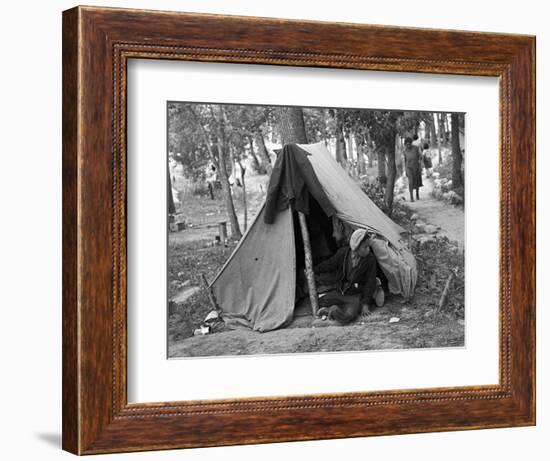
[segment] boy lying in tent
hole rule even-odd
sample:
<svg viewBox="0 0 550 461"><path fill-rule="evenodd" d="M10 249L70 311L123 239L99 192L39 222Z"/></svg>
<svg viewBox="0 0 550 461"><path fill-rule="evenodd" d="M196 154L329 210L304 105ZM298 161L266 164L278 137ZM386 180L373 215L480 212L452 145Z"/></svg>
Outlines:
<svg viewBox="0 0 550 461"><path fill-rule="evenodd" d="M348 324L357 318L360 314L369 315L371 311L371 307L375 305L379 307L383 306L385 299L385 295L381 280L387 281L378 264L375 256L370 246L371 238L366 229L356 229L350 237L349 245L341 248L332 256L314 267L315 278L320 294L318 315L344 324Z"/></svg>

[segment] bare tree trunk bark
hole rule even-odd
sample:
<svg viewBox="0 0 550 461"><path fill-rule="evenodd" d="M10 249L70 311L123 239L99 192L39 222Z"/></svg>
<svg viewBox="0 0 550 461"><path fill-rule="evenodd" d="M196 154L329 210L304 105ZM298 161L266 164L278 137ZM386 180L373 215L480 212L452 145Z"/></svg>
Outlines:
<svg viewBox="0 0 550 461"><path fill-rule="evenodd" d="M271 176L272 169L271 160L268 152L265 143L264 137L261 131L255 131L254 138L258 147L258 151L262 160L263 165L267 174Z"/></svg>
<svg viewBox="0 0 550 461"><path fill-rule="evenodd" d="M442 113L438 113L437 116L438 116L438 120L439 136L441 140L441 144L444 146L446 143L446 138L445 125L443 119L446 115L447 114Z"/></svg>
<svg viewBox="0 0 550 461"><path fill-rule="evenodd" d="M432 116L432 120L429 124L430 130L430 146L431 148L435 147L436 144L438 148L438 159L439 163L438 163L440 166L441 160L440 162L441 156L441 146L439 138L436 136L435 121L433 114Z"/></svg>
<svg viewBox="0 0 550 461"><path fill-rule="evenodd" d="M168 181L168 208L169 214L173 214L176 213L176 209L174 200L173 196L171 179L169 170L167 171Z"/></svg>
<svg viewBox="0 0 550 461"><path fill-rule="evenodd" d="M380 184L385 186L387 181L386 170L386 162L385 147L381 146L377 148L377 152L378 174L378 180Z"/></svg>
<svg viewBox="0 0 550 461"><path fill-rule="evenodd" d="M396 177L396 163L395 158L396 148L396 131L394 127L388 136L386 154L387 152L387 157L388 173L386 186L385 193L385 204L387 209L386 214L391 217L393 209L394 193L394 189Z"/></svg>
<svg viewBox="0 0 550 461"><path fill-rule="evenodd" d="M279 122L279 132L281 139L281 143L283 146L290 143L307 144L307 139L302 109L298 107L280 107L277 109Z"/></svg>
<svg viewBox="0 0 550 461"><path fill-rule="evenodd" d="M305 265L307 284L308 282L308 288L313 318L317 317L318 305L318 300L316 286L313 269L313 265L311 248L306 217L304 213L298 212L299 221L304 248Z"/></svg>
<svg viewBox="0 0 550 461"><path fill-rule="evenodd" d="M254 150L254 145L252 137L248 137L249 150L251 158L252 158L252 166L253 170L259 174L265 174L265 169L262 164L259 160Z"/></svg>
<svg viewBox="0 0 550 461"><path fill-rule="evenodd" d="M222 107L219 105L219 114L217 136L218 159L219 166L218 171L227 212L231 226L233 239L239 240L242 236L237 216L235 210L227 169L227 162L229 147L226 143L225 134L226 118Z"/></svg>
<svg viewBox="0 0 550 461"><path fill-rule="evenodd" d="M367 134L367 136L362 138L364 142L363 144L367 154L368 160L368 167L371 168L373 167L374 157L373 143L370 134Z"/></svg>
<svg viewBox="0 0 550 461"><path fill-rule="evenodd" d="M243 227L245 233L247 229L248 212L247 205L246 185L245 180L245 178L246 168L239 159L238 163L240 170L240 174L243 192L242 200L243 202L243 212L244 216L243 221Z"/></svg>
<svg viewBox="0 0 550 461"><path fill-rule="evenodd" d="M445 132L447 133L451 132L451 127L449 125L449 118L447 114L444 114L444 116L443 121L444 119Z"/></svg>
<svg viewBox="0 0 550 461"><path fill-rule="evenodd" d="M222 192L228 216L232 231L232 238L238 240L242 237L242 235L235 210L231 188L228 175L226 162L227 158L226 146L218 144L219 156L219 167L218 169L220 182L222 187Z"/></svg>
<svg viewBox="0 0 550 461"><path fill-rule="evenodd" d="M463 190L462 165L462 155L460 147L459 136L459 114L455 113L451 113L451 126L452 148L453 161L452 176L453 190Z"/></svg>
<svg viewBox="0 0 550 461"><path fill-rule="evenodd" d="M366 147L363 137L362 139L358 140L357 151L357 155L358 175L360 176L365 174L366 172L364 153L365 153ZM370 156L369 155L369 164L371 160Z"/></svg>
<svg viewBox="0 0 550 461"><path fill-rule="evenodd" d="M341 113L338 109L336 112L336 160L341 164L345 166L347 162L348 158L346 151L346 146L344 130L343 123L343 118Z"/></svg>
<svg viewBox="0 0 550 461"><path fill-rule="evenodd" d="M347 157L348 161L352 162L353 161L355 156L356 156L353 148L353 137L352 133L348 132L345 136L346 143L347 147Z"/></svg>

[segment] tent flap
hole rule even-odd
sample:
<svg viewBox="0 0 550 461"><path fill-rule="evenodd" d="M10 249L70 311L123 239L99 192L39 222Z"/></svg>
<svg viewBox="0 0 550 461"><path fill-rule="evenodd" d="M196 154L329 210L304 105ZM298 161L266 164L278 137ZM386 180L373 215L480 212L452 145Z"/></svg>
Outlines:
<svg viewBox="0 0 550 461"><path fill-rule="evenodd" d="M223 312L223 317L229 327L243 326L259 331L269 331L280 327L292 320L295 300L295 255L292 213L290 208L277 214L274 224L265 225L263 217L266 208L262 207L252 225L212 284L214 295Z"/></svg>

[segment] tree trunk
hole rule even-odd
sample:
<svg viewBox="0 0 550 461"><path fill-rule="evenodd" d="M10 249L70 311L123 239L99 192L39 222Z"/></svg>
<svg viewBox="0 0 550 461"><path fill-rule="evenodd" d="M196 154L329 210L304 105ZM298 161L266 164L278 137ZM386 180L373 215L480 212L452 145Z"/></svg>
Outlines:
<svg viewBox="0 0 550 461"><path fill-rule="evenodd" d="M447 114L444 114L444 119L445 133L447 133L451 132L451 127L449 125L449 118Z"/></svg>
<svg viewBox="0 0 550 461"><path fill-rule="evenodd" d="M254 150L253 139L249 136L248 140L250 155L252 159L252 166L253 170L259 174L265 174L265 169L261 163L260 162Z"/></svg>
<svg viewBox="0 0 550 461"><path fill-rule="evenodd" d="M446 143L446 137L445 126L443 118L447 115L443 113L438 113L438 120L439 136L443 145L447 144Z"/></svg>
<svg viewBox="0 0 550 461"><path fill-rule="evenodd" d="M347 158L351 163L354 159L355 156L356 158L356 153L354 153L353 146L353 137L352 135L349 131L345 137L347 148Z"/></svg>
<svg viewBox="0 0 550 461"><path fill-rule="evenodd" d="M245 180L245 176L246 168L239 159L238 163L240 170L240 175L242 186L242 190L243 212L244 216L243 221L243 227L245 233L247 229L248 212L247 207L246 185Z"/></svg>
<svg viewBox="0 0 550 461"><path fill-rule="evenodd" d="M291 143L307 144L307 139L302 109L298 107L279 107L277 110L279 122L278 126L282 146Z"/></svg>
<svg viewBox="0 0 550 461"><path fill-rule="evenodd" d="M168 177L168 208L169 214L172 214L176 213L176 209L174 200L173 196L171 180L170 174L168 169L167 175Z"/></svg>
<svg viewBox="0 0 550 461"><path fill-rule="evenodd" d="M341 112L337 110L336 113L336 159L340 164L345 165L347 162L348 157L347 156L346 149L345 136L343 126L343 118Z"/></svg>
<svg viewBox="0 0 550 461"><path fill-rule="evenodd" d="M227 170L227 149L225 145L218 145L219 158L218 169L222 192L232 231L232 239L239 240L242 236L242 235L235 210L229 178Z"/></svg>
<svg viewBox="0 0 550 461"><path fill-rule="evenodd" d="M395 160L396 146L396 131L394 127L388 136L387 143L387 151L386 149L388 172L385 193L386 214L391 217L393 209L394 191L396 176L396 164Z"/></svg>
<svg viewBox="0 0 550 461"><path fill-rule="evenodd" d="M440 140L436 135L435 123L436 121L436 115L435 113L432 117L432 121L430 124L430 142L432 149L437 143L438 153L438 165L441 165L441 144Z"/></svg>
<svg viewBox="0 0 550 461"><path fill-rule="evenodd" d="M378 174L378 180L380 184L385 186L387 181L386 172L386 165L385 146L377 147L377 152Z"/></svg>
<svg viewBox="0 0 550 461"><path fill-rule="evenodd" d="M317 318L318 305L318 301L315 278L314 277L311 247L306 217L304 213L298 212L299 222L304 248L304 253L306 277L307 281L313 318Z"/></svg>
<svg viewBox="0 0 550 461"><path fill-rule="evenodd" d="M358 140L357 149L357 163L358 169L357 167L358 175L360 176L365 174L366 172L364 153L366 148L366 146L363 138L360 139L362 140ZM369 155L369 164L370 162L370 157Z"/></svg>
<svg viewBox="0 0 550 461"><path fill-rule="evenodd" d="M232 231L232 238L239 241L242 236L234 205L227 169L227 161L229 154L229 147L226 143L225 134L226 117L222 107L219 106L218 128L217 132L218 166L219 177L226 207Z"/></svg>
<svg viewBox="0 0 550 461"><path fill-rule="evenodd" d="M281 141L283 145L291 143L300 143L307 144L307 138L302 109L294 107L279 107L277 111ZM318 300L316 286L314 277L311 248L306 218L303 212L298 212L301 234L304 247L305 261L305 270L313 316L316 317L318 309Z"/></svg>
<svg viewBox="0 0 550 461"><path fill-rule="evenodd" d="M451 134L453 163L452 172L452 178L453 188L456 192L458 190L462 191L463 187L462 168L462 155L460 147L459 136L459 114L455 113L451 113Z"/></svg>
<svg viewBox="0 0 550 461"><path fill-rule="evenodd" d="M371 140L370 134L367 134L366 138L363 138L364 142L363 144L367 154L368 160L368 167L371 168L373 167L374 156L374 152L372 138Z"/></svg>
<svg viewBox="0 0 550 461"><path fill-rule="evenodd" d="M259 154L266 172L269 176L271 174L272 170L271 160L268 152L266 147L264 137L261 131L257 130L254 135L254 136L258 149Z"/></svg>

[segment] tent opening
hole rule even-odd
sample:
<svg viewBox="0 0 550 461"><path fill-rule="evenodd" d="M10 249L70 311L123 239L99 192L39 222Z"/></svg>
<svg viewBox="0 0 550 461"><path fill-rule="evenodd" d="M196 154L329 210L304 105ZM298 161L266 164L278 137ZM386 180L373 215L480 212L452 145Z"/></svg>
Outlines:
<svg viewBox="0 0 550 461"><path fill-rule="evenodd" d="M326 215L316 200L309 193L309 213L306 218L310 240L313 263L315 265L326 259L335 253L338 248L337 242L333 234L333 228L332 219ZM297 269L303 269L305 264L304 249L297 212L293 210L294 238L296 254L296 265Z"/></svg>

